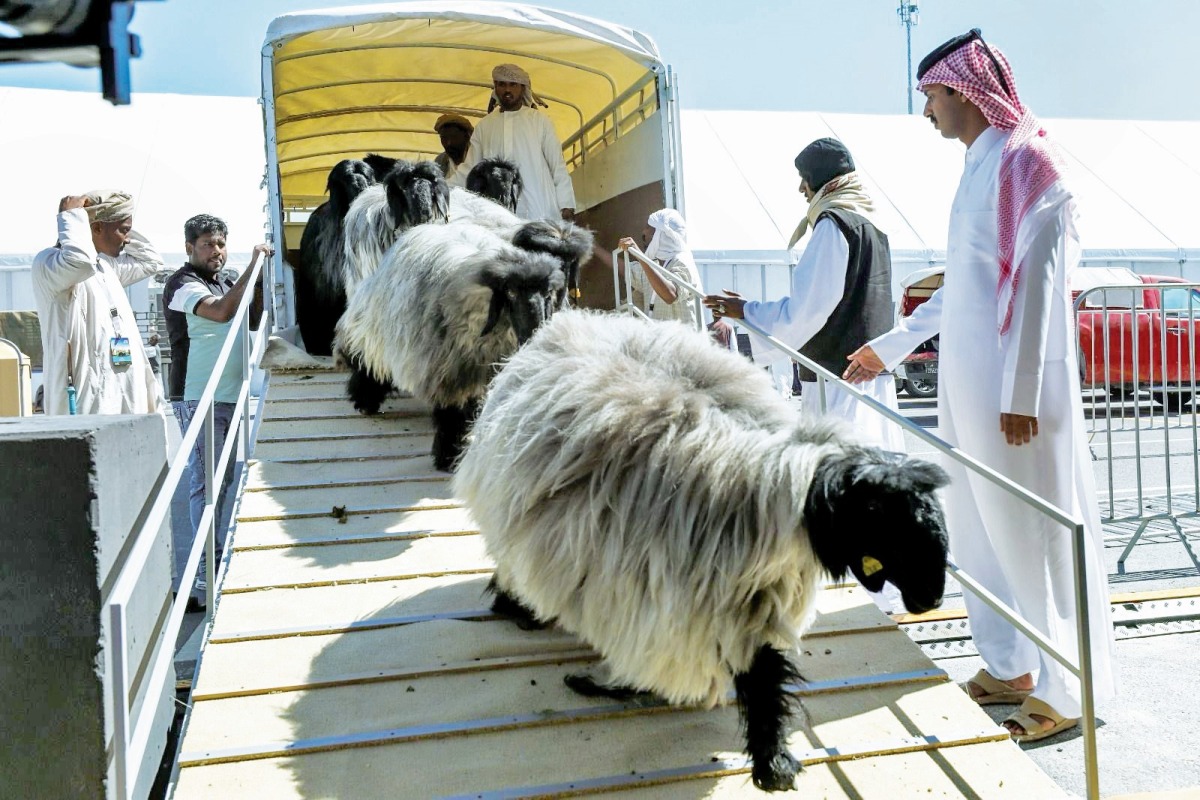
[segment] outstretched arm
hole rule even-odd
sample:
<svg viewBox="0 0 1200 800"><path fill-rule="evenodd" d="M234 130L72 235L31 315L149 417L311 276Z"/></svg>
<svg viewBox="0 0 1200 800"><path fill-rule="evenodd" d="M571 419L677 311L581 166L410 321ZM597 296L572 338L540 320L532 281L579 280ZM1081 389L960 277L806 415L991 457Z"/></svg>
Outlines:
<svg viewBox="0 0 1200 800"><path fill-rule="evenodd" d="M261 254L269 256L274 252L270 244L261 244L255 246L250 264L242 273L232 289L222 297L211 296L203 299L196 305L193 311L196 315L213 321L222 323L230 321L235 314L249 283L249 278Z"/></svg>
<svg viewBox="0 0 1200 800"><path fill-rule="evenodd" d="M921 343L939 333L944 289L939 288L928 300L916 309L912 315L901 319L893 329L862 346L848 357L849 363L842 377L852 383L864 383L874 379L885 369L893 369Z"/></svg>

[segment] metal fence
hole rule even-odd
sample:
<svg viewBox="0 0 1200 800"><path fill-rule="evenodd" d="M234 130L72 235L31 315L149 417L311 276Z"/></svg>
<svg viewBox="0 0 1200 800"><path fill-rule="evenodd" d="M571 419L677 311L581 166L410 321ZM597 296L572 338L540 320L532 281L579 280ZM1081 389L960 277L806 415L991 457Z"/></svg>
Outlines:
<svg viewBox="0 0 1200 800"><path fill-rule="evenodd" d="M1197 337L1200 333L1200 283L1158 282L1094 287L1080 293L1074 303L1080 373L1088 431L1094 456L1105 463L1106 484L1102 490L1101 512L1104 523L1130 523L1138 525L1117 562L1120 568L1149 525L1156 522L1171 525L1186 547L1190 546L1179 520L1200 515L1200 441L1197 428Z"/></svg>
<svg viewBox="0 0 1200 800"><path fill-rule="evenodd" d="M184 586L197 571L202 551L206 553L206 607L204 621L205 639L214 614L218 566L215 559L216 505L222 477L231 458L244 465L255 437L250 420L260 421L264 391L252 412L250 391L251 371L263 354L268 336L269 309L265 308L252 343L250 327L250 307L255 292L247 291L231 322L230 329L179 449L157 491L149 497L139 517L141 521L130 540L130 554L117 577L105 609L111 638L115 775L114 796L120 800L131 800L153 729L153 710L147 702L136 717L131 713L132 690L126 643L128 639L127 612L136 584L165 522L169 520L171 500L179 483L187 471L189 455L199 436L204 435L205 471L205 506L183 570ZM240 346L243 362L242 381L229 434L219 455L214 452L214 395L223 371L235 348ZM179 637L189 593L184 587L173 600L162 637L165 644L150 667L144 696L157 697L164 689L174 658L174 644ZM257 281L264 266L260 263L253 268L251 286Z"/></svg>
<svg viewBox="0 0 1200 800"><path fill-rule="evenodd" d="M1100 795L1091 645L1091 621L1087 601L1086 544L1087 534L1082 520L1051 504L867 395L758 327L741 319L739 323L791 359L816 373L821 409L825 408L826 386L830 382L929 445L936 451L1002 489L1019 502L1031 507L1046 517L1064 527L1072 538L1074 589L1078 618L1077 634L1078 664L1040 631L953 562L948 563L947 571L965 589L970 591L1029 638L1043 651L1080 680L1082 713L1081 722L1088 799L1099 800ZM623 253L627 302L621 302L618 270L619 250L613 253L614 282L617 308L646 317L632 302L630 275L631 260L643 264L687 294L700 308L702 295L699 289L665 271L634 247Z"/></svg>

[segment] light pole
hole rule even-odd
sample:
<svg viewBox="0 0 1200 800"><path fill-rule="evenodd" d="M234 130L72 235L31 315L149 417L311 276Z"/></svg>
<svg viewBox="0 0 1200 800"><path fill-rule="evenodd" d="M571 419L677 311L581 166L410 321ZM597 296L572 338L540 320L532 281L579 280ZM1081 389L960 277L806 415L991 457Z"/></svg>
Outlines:
<svg viewBox="0 0 1200 800"><path fill-rule="evenodd" d="M912 80L913 76L912 59L911 34L912 28L918 24L919 18L918 0L901 0L900 4L896 10L900 21L906 27L907 61L908 114L913 114L913 89Z"/></svg>

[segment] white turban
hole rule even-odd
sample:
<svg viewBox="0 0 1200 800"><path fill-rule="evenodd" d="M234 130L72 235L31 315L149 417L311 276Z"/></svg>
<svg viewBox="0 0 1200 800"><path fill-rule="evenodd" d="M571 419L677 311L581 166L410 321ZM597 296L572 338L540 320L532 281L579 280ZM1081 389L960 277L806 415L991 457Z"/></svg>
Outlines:
<svg viewBox="0 0 1200 800"><path fill-rule="evenodd" d="M107 223L119 221L133 216L134 210L134 203L132 195L126 192L109 190L90 190L83 195L90 201L86 208L89 217L89 221Z"/></svg>
<svg viewBox="0 0 1200 800"><path fill-rule="evenodd" d="M531 87L531 79L528 73L517 65L509 63L498 65L493 68L492 75L493 84L498 81L521 84L525 87L522 97L522 105L533 107L537 104L547 108L547 104L534 94Z"/></svg>
<svg viewBox="0 0 1200 800"><path fill-rule="evenodd" d="M665 263L687 249L686 221L675 209L666 208L652 213L648 219L648 224L656 230L646 250L646 255L660 260Z"/></svg>

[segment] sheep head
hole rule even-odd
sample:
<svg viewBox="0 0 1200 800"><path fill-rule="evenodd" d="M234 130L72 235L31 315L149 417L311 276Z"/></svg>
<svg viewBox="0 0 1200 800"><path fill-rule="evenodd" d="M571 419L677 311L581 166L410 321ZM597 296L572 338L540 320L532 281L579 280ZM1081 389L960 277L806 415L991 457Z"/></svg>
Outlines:
<svg viewBox="0 0 1200 800"><path fill-rule="evenodd" d="M940 468L928 462L889 455L878 449L854 447L840 455L827 456L818 465L810 485L804 511L804 525L817 558L836 581L850 571L869 591L879 591L887 581L897 587L909 612L922 613L940 605L944 590L948 547L944 516L935 491L949 483L949 476Z"/></svg>
<svg viewBox="0 0 1200 800"><path fill-rule="evenodd" d="M571 297L578 297L580 267L592 256L593 236L588 229L563 220L539 220L524 224L513 237L514 246L532 252L543 253L553 256L560 264L566 279L565 286ZM565 297L557 297L557 306L563 306Z"/></svg>
<svg viewBox="0 0 1200 800"><path fill-rule="evenodd" d="M432 222L443 222L447 220L449 204L449 188L440 169L435 163L426 161L414 163L399 161L384 178L388 207L397 230L406 230L417 225Z"/></svg>
<svg viewBox="0 0 1200 800"><path fill-rule="evenodd" d="M466 189L496 202L514 213L519 199L523 191L523 183L517 166L508 160L497 158L489 158L481 161L472 168L466 178L465 185Z"/></svg>
<svg viewBox="0 0 1200 800"><path fill-rule="evenodd" d="M339 162L329 173L326 188L330 198L330 209L335 219L340 220L344 218L353 200L366 188L376 182L373 168L362 160L346 159Z"/></svg>
<svg viewBox="0 0 1200 800"><path fill-rule="evenodd" d="M399 163L398 159L384 156L378 154L370 153L363 157L362 161L372 168L375 178L375 182L379 182Z"/></svg>
<svg viewBox="0 0 1200 800"><path fill-rule="evenodd" d="M558 261L549 255L514 249L503 253L481 270L479 282L492 291L487 319L480 335L485 336L491 333L506 315L520 345L529 340L540 325L552 315L564 290L565 278Z"/></svg>

